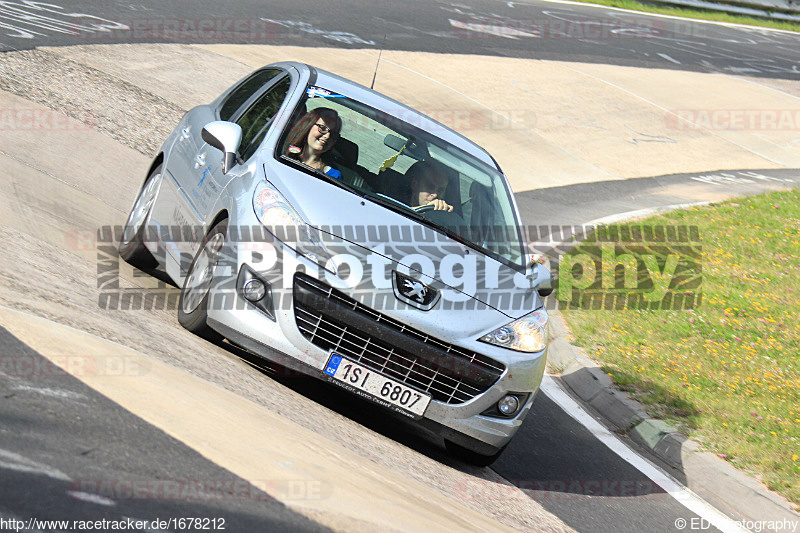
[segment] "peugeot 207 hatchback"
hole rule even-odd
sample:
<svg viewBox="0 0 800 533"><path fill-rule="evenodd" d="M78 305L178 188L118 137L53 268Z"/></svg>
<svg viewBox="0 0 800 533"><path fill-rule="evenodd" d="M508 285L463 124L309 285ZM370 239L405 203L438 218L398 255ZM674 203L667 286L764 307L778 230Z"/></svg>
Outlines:
<svg viewBox="0 0 800 533"><path fill-rule="evenodd" d="M485 150L434 120L383 95L335 75L302 63L273 63L247 76L211 103L190 110L160 148L131 211L120 241L120 255L135 266L161 266L182 290L178 304L178 320L186 329L211 339L223 337L263 357L334 383L363 398L405 415L442 436L450 453L476 464L489 464L500 454L528 414L544 372L548 342L548 317L541 299L553 289L549 271L530 260L515 199L499 166Z"/></svg>

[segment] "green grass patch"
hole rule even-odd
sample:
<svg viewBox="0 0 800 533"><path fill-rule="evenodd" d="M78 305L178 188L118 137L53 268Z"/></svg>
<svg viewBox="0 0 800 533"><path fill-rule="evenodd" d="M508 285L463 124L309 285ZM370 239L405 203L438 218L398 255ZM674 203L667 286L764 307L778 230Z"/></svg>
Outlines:
<svg viewBox="0 0 800 533"><path fill-rule="evenodd" d="M644 12L667 15L690 19L696 19L756 26L799 32L800 24L796 23L771 20L739 15L735 15L721 12L647 4L631 0L575 0L584 3L595 4Z"/></svg>
<svg viewBox="0 0 800 533"><path fill-rule="evenodd" d="M564 315L578 344L585 347L619 387L630 392L645 404L651 414L679 426L690 436L740 468L756 474L771 488L800 505L800 290L800 191L796 190L746 198L715 205L672 212L628 225L697 225L702 239L702 304L691 310L565 310Z"/></svg>

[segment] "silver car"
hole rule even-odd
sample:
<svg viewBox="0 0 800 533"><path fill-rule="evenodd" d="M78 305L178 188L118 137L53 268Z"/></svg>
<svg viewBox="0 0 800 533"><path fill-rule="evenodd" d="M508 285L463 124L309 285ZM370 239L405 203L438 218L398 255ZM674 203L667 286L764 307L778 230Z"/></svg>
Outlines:
<svg viewBox="0 0 800 533"><path fill-rule="evenodd" d="M121 257L140 268L160 266L181 289L178 320L186 328L209 339L226 339L260 356L327 381L413 419L442 436L450 453L474 464L489 464L497 458L528 414L544 373L548 342L548 316L541 301L552 289L552 277L542 265L531 261L514 196L498 164L484 149L421 113L365 87L309 65L285 61L257 70L210 103L190 110L160 148L124 227L119 249Z"/></svg>

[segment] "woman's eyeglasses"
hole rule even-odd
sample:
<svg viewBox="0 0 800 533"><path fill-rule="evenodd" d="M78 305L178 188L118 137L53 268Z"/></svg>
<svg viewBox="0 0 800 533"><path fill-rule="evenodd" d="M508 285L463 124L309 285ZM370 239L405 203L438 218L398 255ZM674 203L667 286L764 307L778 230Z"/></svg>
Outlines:
<svg viewBox="0 0 800 533"><path fill-rule="evenodd" d="M323 124L316 123L315 125L318 129L321 134L324 135L330 133L332 137L333 136L337 136L340 134L336 131L335 131Z"/></svg>

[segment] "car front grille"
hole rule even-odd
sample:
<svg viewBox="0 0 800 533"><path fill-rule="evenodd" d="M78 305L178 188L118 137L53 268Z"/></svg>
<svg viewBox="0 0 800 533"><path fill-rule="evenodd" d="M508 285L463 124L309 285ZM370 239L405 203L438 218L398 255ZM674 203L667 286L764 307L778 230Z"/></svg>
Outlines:
<svg viewBox="0 0 800 533"><path fill-rule="evenodd" d="M491 387L506 369L502 364L481 354L449 344L405 325L360 303L341 292L307 275L296 274L294 280L294 306L296 323L303 336L315 345L327 351L332 351L420 391L430 394L434 400L454 404L466 402Z"/></svg>

